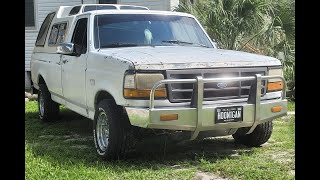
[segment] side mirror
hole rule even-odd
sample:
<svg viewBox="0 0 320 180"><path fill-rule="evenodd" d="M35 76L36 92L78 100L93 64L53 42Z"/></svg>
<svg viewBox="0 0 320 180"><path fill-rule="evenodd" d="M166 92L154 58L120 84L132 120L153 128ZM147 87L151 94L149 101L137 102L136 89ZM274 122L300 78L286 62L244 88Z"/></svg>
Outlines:
<svg viewBox="0 0 320 180"><path fill-rule="evenodd" d="M57 51L55 51L59 54L70 55L76 55L75 48L74 49L74 44L72 43L62 43L57 46Z"/></svg>

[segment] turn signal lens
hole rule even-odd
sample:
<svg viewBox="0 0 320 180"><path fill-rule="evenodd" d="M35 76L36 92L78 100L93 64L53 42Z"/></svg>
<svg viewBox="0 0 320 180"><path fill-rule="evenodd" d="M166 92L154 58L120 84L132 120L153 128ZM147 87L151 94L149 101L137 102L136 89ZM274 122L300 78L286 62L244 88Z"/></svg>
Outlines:
<svg viewBox="0 0 320 180"><path fill-rule="evenodd" d="M268 85L267 86L268 92L273 91L279 91L283 89L283 85L282 81L278 81L280 82L268 82Z"/></svg>
<svg viewBox="0 0 320 180"><path fill-rule="evenodd" d="M280 112L282 110L282 106L275 106L271 108L271 110L273 113L278 112Z"/></svg>
<svg viewBox="0 0 320 180"><path fill-rule="evenodd" d="M132 89L124 89L124 97L127 98L143 98L150 97L150 92L152 91L148 90L144 90ZM155 97L167 97L166 89L164 87L163 89L159 89L155 90Z"/></svg>
<svg viewBox="0 0 320 180"><path fill-rule="evenodd" d="M178 120L178 114L161 114L160 116L160 120L163 121Z"/></svg>

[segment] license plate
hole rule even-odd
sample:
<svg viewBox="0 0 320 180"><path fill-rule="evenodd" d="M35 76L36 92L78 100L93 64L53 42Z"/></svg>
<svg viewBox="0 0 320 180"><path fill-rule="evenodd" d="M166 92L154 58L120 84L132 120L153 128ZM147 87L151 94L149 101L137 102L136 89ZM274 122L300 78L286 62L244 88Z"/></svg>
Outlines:
<svg viewBox="0 0 320 180"><path fill-rule="evenodd" d="M243 107L241 106L234 106L230 107L220 107L216 108L215 113L215 123L223 123L234 122L243 121Z"/></svg>

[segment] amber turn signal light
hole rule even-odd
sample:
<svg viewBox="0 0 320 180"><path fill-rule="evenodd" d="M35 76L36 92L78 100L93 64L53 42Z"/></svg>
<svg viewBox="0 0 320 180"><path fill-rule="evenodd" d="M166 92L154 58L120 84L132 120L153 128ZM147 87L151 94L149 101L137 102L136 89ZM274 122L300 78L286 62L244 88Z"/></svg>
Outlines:
<svg viewBox="0 0 320 180"><path fill-rule="evenodd" d="M124 97L127 98L136 98L149 97L150 95L150 90L146 90L130 89L124 89ZM167 97L166 90L164 87L163 89L159 89L155 90L155 97Z"/></svg>
<svg viewBox="0 0 320 180"><path fill-rule="evenodd" d="M163 121L164 121L178 120L178 114L161 114L160 116L160 120Z"/></svg>
<svg viewBox="0 0 320 180"><path fill-rule="evenodd" d="M282 81L278 81L280 82L269 82L267 86L267 88L269 92L272 91L278 91L283 89L283 85Z"/></svg>
<svg viewBox="0 0 320 180"><path fill-rule="evenodd" d="M273 113L278 112L280 112L282 110L282 106L275 106L271 108L271 110Z"/></svg>

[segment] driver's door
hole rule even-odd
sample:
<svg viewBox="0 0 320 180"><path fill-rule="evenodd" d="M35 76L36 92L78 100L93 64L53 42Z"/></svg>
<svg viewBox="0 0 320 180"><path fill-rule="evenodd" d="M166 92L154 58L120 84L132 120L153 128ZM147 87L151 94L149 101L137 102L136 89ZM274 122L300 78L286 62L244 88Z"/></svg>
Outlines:
<svg viewBox="0 0 320 180"><path fill-rule="evenodd" d="M83 115L87 116L86 97L85 77L87 54L88 56L87 49L87 34L88 18L79 18L76 23L71 41L74 45L75 55L61 55L62 69L62 89L63 95L66 101L66 106L71 109Z"/></svg>

